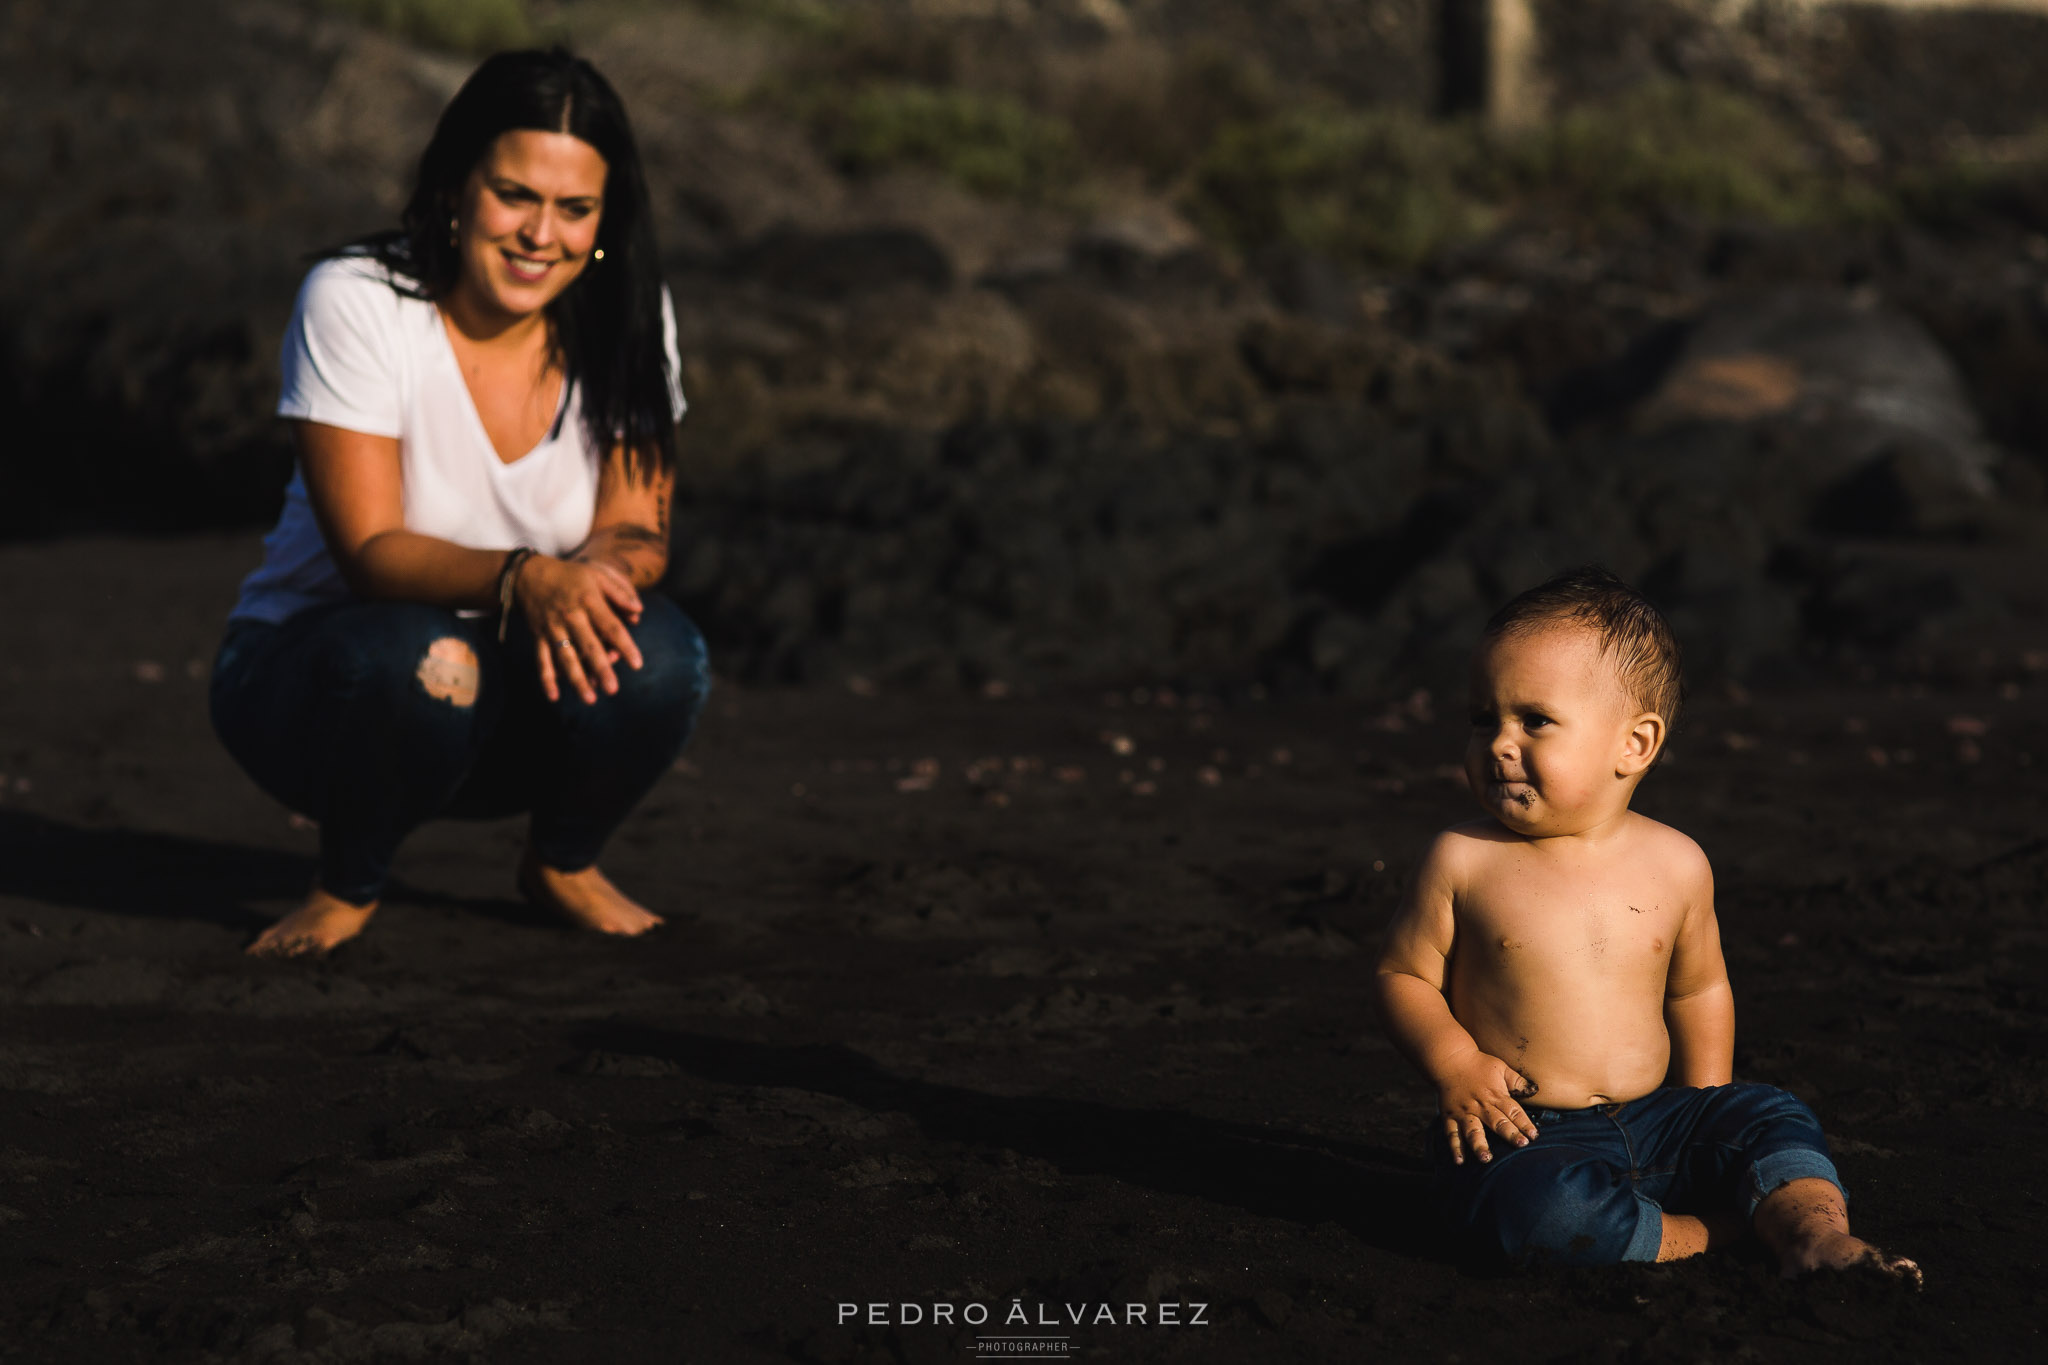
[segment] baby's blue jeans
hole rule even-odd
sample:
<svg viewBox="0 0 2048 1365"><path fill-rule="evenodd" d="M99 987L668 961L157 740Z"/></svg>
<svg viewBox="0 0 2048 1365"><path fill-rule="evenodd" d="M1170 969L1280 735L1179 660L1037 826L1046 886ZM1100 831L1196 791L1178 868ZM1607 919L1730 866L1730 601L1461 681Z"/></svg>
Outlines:
<svg viewBox="0 0 2048 1365"><path fill-rule="evenodd" d="M531 811L531 849L545 866L572 872L592 865L610 835L678 757L710 687L705 645L696 627L672 601L651 591L642 595L642 620L628 627L644 659L641 669L615 664L619 691L588 704L563 680L553 703L540 690L533 638L516 614L505 642L498 641L496 616L465 617L447 608L404 602L351 601L308 608L279 625L244 619L231 622L215 663L209 703L216 732L242 767L273 797L320 823L319 887L345 901L362 905L379 898L397 845L418 825L435 817L490 818ZM433 644L452 638L467 643L479 662L474 700L457 701L428 689L421 670Z"/></svg>
<svg viewBox="0 0 2048 1365"><path fill-rule="evenodd" d="M1661 1242L1661 1214L1734 1212L1749 1220L1764 1197L1791 1180L1815 1176L1842 1187L1818 1122L1805 1103L1774 1086L1748 1083L1702 1088L1668 1087L1626 1103L1566 1111L1525 1106L1540 1135L1519 1149L1489 1133L1492 1162L1452 1163L1440 1129L1434 1134L1435 1202L1461 1251L1483 1259L1542 1260L1577 1266L1655 1260Z"/></svg>

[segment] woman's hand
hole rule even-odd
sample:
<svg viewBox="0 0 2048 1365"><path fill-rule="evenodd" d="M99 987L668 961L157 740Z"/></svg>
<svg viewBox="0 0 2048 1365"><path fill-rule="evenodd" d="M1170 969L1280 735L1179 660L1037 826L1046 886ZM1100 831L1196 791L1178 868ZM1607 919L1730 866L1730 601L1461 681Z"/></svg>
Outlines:
<svg viewBox="0 0 2048 1365"><path fill-rule="evenodd" d="M642 609L640 597L624 573L609 563L559 559L535 554L518 566L512 588L534 636L538 670L543 691L551 702L559 699L563 680L588 703L596 703L599 687L607 696L619 690L614 665L622 661L636 671L643 665L641 655L627 627L638 622Z"/></svg>

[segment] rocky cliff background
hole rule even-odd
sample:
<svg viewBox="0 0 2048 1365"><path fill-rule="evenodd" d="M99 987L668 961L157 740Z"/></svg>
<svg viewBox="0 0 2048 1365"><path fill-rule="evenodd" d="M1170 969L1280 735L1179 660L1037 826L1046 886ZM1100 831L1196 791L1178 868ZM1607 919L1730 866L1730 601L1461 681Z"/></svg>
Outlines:
<svg viewBox="0 0 2048 1365"><path fill-rule="evenodd" d="M1540 3L1547 116L1512 133L1459 114L1463 57L1429 0L702 0L392 0L19 3L0 19L0 187L14 215L0 270L0 392L14 418L0 461L0 536L261 526L274 512L291 457L273 418L277 342L308 253L392 221L419 146L481 49L565 39L594 59L627 97L656 188L692 403L671 587L711 632L726 670L754 680L1022 688L1078 681L1386 693L1445 684L1489 607L1561 565L1597 558L1647 586L1674 615L1699 682L1791 680L1846 669L1986 675L2048 669L2040 553L2048 437L2048 252L2047 19L1762 6L1732 25L1704 3Z"/></svg>

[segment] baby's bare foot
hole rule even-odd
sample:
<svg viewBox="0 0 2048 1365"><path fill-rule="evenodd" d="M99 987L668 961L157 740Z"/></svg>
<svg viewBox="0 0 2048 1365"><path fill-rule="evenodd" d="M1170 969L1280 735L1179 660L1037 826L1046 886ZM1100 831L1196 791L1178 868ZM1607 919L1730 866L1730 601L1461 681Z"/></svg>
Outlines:
<svg viewBox="0 0 2048 1365"><path fill-rule="evenodd" d="M564 872L544 866L530 851L524 857L518 875L518 887L530 902L545 910L560 914L577 924L604 933L628 936L641 935L665 921L626 896L594 866L575 872Z"/></svg>
<svg viewBox="0 0 2048 1365"><path fill-rule="evenodd" d="M376 909L376 903L360 906L341 900L316 887L301 906L265 930L245 951L251 955L284 957L323 954L360 933Z"/></svg>
<svg viewBox="0 0 2048 1365"><path fill-rule="evenodd" d="M1881 1251L1850 1232L1845 1203L1838 1187L1830 1179L1803 1177L1786 1182L1764 1198L1755 1211L1753 1225L1758 1236L1778 1257L1785 1278L1826 1271L1840 1273L1875 1274L1918 1290L1922 1283L1921 1271L1913 1261Z"/></svg>
<svg viewBox="0 0 2048 1365"><path fill-rule="evenodd" d="M1846 1232L1828 1230L1810 1241L1788 1249L1782 1260L1783 1272L1787 1278L1825 1271L1875 1272L1918 1290L1922 1284L1922 1271L1912 1260L1886 1252Z"/></svg>

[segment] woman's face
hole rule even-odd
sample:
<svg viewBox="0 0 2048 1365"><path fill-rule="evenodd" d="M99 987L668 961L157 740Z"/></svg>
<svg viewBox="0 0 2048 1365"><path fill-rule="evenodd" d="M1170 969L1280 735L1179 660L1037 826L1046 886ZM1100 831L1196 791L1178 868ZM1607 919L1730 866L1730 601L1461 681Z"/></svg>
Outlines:
<svg viewBox="0 0 2048 1365"><path fill-rule="evenodd" d="M590 265L602 214L607 163L592 145L566 133L512 129L496 138L466 182L457 216L457 244L461 266L456 290L463 302L487 314L512 320L535 314L555 299Z"/></svg>

